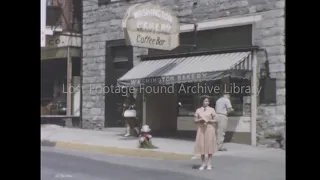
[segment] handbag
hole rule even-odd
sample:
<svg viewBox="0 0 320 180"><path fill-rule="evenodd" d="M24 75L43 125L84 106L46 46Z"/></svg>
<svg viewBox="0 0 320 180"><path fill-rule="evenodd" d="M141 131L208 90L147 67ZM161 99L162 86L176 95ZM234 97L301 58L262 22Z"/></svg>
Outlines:
<svg viewBox="0 0 320 180"><path fill-rule="evenodd" d="M125 109L123 116L126 118L132 118L136 117L136 110L131 108L130 108L126 110Z"/></svg>

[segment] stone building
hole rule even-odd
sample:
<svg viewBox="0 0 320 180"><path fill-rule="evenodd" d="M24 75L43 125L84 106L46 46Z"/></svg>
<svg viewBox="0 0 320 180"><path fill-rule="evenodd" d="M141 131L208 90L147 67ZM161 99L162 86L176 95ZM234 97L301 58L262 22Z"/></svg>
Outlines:
<svg viewBox="0 0 320 180"><path fill-rule="evenodd" d="M246 29L245 25L252 23L250 30L252 37L252 45L258 46L267 50L271 77L276 79L276 103L266 104L258 103L257 120L257 138L258 144L273 146L280 146L275 142L279 137L279 131L284 131L285 121L285 16L285 0L154 0L149 2L157 3L172 10L181 21L188 21L192 20L200 23L210 21L217 26L213 30L217 29L222 37L225 32L232 36L236 31L240 33L238 37L242 36L240 32ZM108 106L108 101L114 101L114 97L105 97L105 95L96 91L90 91L93 86L106 86L106 79L113 75L109 74L110 63L106 60L110 54L105 54L109 52L119 52L119 60L123 55L123 50L118 50L110 51L106 50L108 44L112 43L119 44L115 46L124 46L124 35L121 25L122 19L128 7L136 3L148 2L144 0L91 0L89 1L83 1L83 55L82 68L83 72L82 121L83 128L97 130L111 126L106 112L108 112L107 107L112 107L112 105ZM117 78L140 62L139 55L147 55L149 49L133 47L124 51L133 53L130 58L132 62L121 70L111 70L117 73ZM266 60L266 56L262 51L257 54L258 63L263 66ZM201 28L199 25L199 41L201 41ZM193 35L186 32L185 36ZM208 30L203 25L203 31ZM239 29L225 29L234 27ZM218 28L218 23L223 23ZM216 40L223 42L225 40ZM212 45L219 48L220 46Z"/></svg>

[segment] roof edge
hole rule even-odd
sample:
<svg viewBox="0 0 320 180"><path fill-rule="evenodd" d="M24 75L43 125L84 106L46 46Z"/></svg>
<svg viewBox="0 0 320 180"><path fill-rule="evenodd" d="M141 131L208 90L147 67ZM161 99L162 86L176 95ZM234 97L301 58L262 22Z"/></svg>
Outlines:
<svg viewBox="0 0 320 180"><path fill-rule="evenodd" d="M215 54L232 53L241 52L245 52L258 50L261 48L258 46L245 46L247 47L242 47L226 48L214 49L203 51L198 51L183 53L174 53L163 55L147 55L137 56L142 59L140 60L142 61L151 60L155 60L173 58L187 57L194 56L208 55Z"/></svg>

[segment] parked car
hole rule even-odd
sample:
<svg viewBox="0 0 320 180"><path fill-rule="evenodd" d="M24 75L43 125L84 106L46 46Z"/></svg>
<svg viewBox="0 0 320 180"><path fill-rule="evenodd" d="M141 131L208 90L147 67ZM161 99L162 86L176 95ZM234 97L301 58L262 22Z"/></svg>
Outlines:
<svg viewBox="0 0 320 180"><path fill-rule="evenodd" d="M67 104L64 98L58 98L54 99L51 99L49 102L46 98L46 100L42 100L41 107L41 114L44 115L65 115L67 114L66 111L67 110L66 105ZM45 101L47 102L44 102Z"/></svg>
<svg viewBox="0 0 320 180"><path fill-rule="evenodd" d="M66 107L66 102L64 101L58 101L56 102L57 110L58 115L66 115L67 108Z"/></svg>

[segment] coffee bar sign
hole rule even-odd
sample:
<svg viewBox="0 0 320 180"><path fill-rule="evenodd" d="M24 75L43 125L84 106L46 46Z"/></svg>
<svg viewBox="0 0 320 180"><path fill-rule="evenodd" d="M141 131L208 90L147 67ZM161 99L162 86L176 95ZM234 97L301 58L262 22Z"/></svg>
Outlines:
<svg viewBox="0 0 320 180"><path fill-rule="evenodd" d="M133 46L164 50L171 50L179 46L179 37L180 27L179 22L177 17L173 15L171 11L161 6L150 3L145 3L141 4L136 4L128 8L128 9L122 22L122 26L125 34L126 43Z"/></svg>

